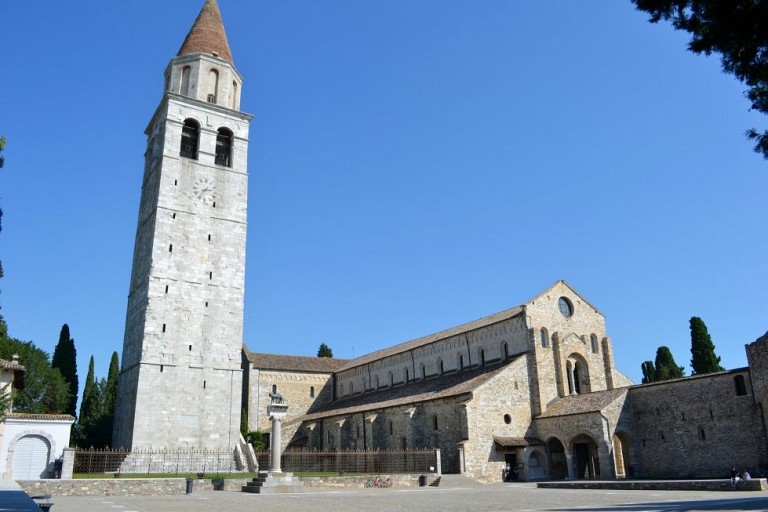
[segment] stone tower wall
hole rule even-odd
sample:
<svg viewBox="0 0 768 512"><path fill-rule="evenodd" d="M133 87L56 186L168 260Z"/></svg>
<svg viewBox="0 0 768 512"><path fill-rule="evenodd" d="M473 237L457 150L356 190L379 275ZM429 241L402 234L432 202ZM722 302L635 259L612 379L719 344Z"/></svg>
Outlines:
<svg viewBox="0 0 768 512"><path fill-rule="evenodd" d="M238 441L242 391L241 361L247 204L247 158L248 126L252 116L212 103L203 102L168 91L147 128L148 141L125 332L122 373L117 409L126 422L115 429L113 443L128 448L196 448L229 449ZM180 157L182 126L189 118L200 124L197 158ZM225 128L232 132L231 167L215 163L218 129ZM226 61L197 55L208 66L216 64L223 73L231 67ZM172 61L171 69L183 65L189 57L184 62Z"/></svg>

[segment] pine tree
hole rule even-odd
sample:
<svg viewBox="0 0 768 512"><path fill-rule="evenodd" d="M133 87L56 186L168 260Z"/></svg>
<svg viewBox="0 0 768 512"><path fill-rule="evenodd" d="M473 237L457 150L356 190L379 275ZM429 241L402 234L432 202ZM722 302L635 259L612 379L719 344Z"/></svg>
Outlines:
<svg viewBox="0 0 768 512"><path fill-rule="evenodd" d="M318 350L317 357L324 357L333 358L333 354L331 348L327 345L325 343L321 343L321 344Z"/></svg>
<svg viewBox="0 0 768 512"><path fill-rule="evenodd" d="M74 341L70 336L70 331L68 325L64 324L61 329L58 343L55 348L52 359L51 366L58 369L69 386L68 402L65 411L68 414L75 416L77 412L77 403L79 388L76 359L76 350Z"/></svg>
<svg viewBox="0 0 768 512"><path fill-rule="evenodd" d="M715 347L708 332L706 325L700 317L692 317L690 320L691 342L691 352L692 354L691 365L694 375L717 372L725 370L720 365L721 358L715 354Z"/></svg>
<svg viewBox="0 0 768 512"><path fill-rule="evenodd" d="M678 366L669 348L665 346L660 346L657 351L655 363L656 372L655 373L656 381L660 381L681 378L685 376L685 372L684 367Z"/></svg>

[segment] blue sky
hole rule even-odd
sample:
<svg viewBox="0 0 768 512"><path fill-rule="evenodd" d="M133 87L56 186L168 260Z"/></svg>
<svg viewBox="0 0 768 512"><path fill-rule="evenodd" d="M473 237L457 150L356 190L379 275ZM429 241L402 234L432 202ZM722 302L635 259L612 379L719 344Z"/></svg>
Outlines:
<svg viewBox="0 0 768 512"><path fill-rule="evenodd" d="M627 1L288 0L274 1L219 0L236 66L244 77L241 109L256 116L251 124L245 341L252 351L313 355L323 341L340 357L356 356L517 306L563 278L605 314L618 368L639 383L641 361L654 358L657 347L666 344L690 375L689 317L702 316L726 368L746 366L744 347L768 330L765 206L768 166L743 136L745 129L766 127L766 117L749 111L742 84L721 72L718 58L693 55L686 50L687 37L664 24L652 25ZM160 0L50 2L4 2L0 19L0 47L4 48L0 76L0 133L8 137L5 168L0 173L0 204L4 211L0 256L5 270L0 301L11 335L52 351L63 323L68 323L76 343L81 380L94 354L98 375L105 375L112 350L120 354L146 140L143 131L162 96L164 69L181 44L203 2Z"/></svg>

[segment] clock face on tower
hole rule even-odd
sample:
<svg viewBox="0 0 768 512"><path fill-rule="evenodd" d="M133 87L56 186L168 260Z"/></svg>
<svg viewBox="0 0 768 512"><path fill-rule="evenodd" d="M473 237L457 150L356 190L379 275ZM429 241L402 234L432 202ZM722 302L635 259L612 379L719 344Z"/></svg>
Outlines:
<svg viewBox="0 0 768 512"><path fill-rule="evenodd" d="M215 192L214 182L209 178L203 177L196 180L193 187L193 193L195 197L208 204L213 203Z"/></svg>

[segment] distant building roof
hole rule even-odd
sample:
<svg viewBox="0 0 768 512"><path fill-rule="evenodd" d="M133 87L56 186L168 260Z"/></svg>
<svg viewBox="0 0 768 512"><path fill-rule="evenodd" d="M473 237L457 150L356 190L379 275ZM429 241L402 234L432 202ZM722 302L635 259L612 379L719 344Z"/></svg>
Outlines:
<svg viewBox="0 0 768 512"><path fill-rule="evenodd" d="M346 364L349 360L323 357L297 356L275 354L257 353L253 353L244 349L247 358L254 368L268 370L277 370L307 372L318 373L333 373Z"/></svg>

